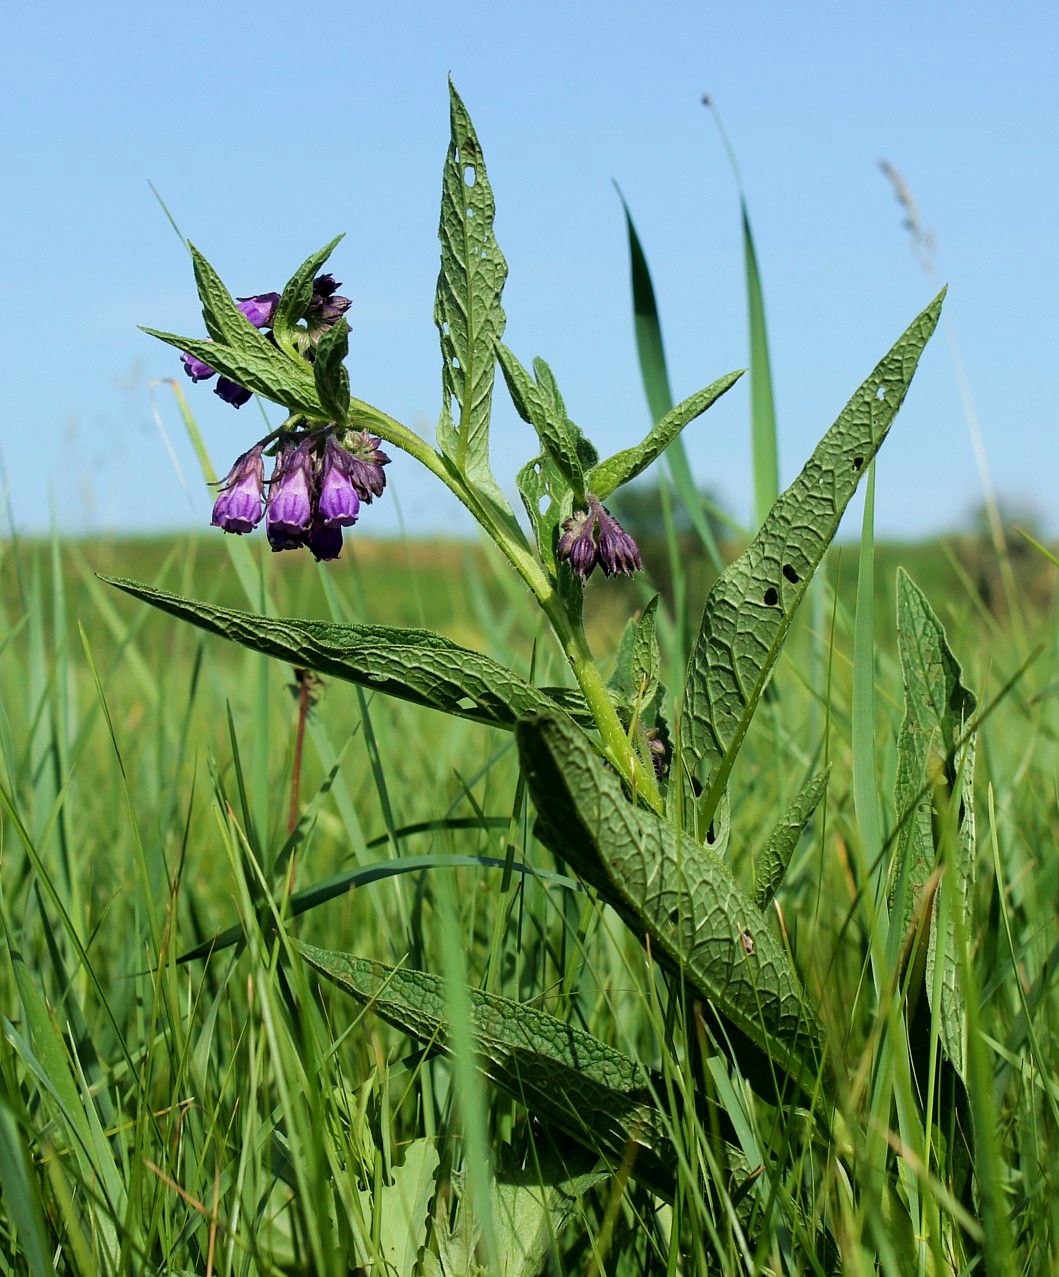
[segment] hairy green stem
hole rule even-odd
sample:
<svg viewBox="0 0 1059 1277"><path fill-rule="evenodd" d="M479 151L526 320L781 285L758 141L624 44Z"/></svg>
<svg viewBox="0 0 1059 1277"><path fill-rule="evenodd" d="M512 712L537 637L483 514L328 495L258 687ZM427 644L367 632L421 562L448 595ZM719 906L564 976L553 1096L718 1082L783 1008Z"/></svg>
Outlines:
<svg viewBox="0 0 1059 1277"><path fill-rule="evenodd" d="M426 440L382 411L362 401L351 399L346 424L368 428L418 461L445 484L489 534L536 597L549 620L593 716L607 758L632 789L660 814L663 807L653 770L642 765L619 718L594 661L581 625L572 625L553 584L526 545L493 518L489 510L477 501L473 490L447 468L442 459Z"/></svg>

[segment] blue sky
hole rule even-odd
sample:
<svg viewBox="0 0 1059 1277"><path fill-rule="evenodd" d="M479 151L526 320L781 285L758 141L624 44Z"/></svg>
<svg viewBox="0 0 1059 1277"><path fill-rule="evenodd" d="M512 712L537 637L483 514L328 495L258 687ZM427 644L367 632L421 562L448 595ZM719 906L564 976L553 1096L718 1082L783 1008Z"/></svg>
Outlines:
<svg viewBox="0 0 1059 1277"><path fill-rule="evenodd" d="M172 352L136 331L139 323L195 333L201 327L187 258L146 185L151 181L238 295L278 287L309 250L345 230L333 267L355 302L350 367L355 392L430 435L440 402L439 361L431 311L437 268L437 210L447 133L446 75L451 72L477 124L498 206L496 232L509 263L507 341L526 360L540 352L555 368L572 415L605 451L631 444L649 425L635 361L623 222L611 179L620 181L641 230L659 296L675 394L682 397L747 360L737 196L703 93L718 102L739 157L763 270L778 402L782 478L790 480L856 385L942 281L951 285L945 321L880 458L877 520L882 533L914 536L958 525L981 494L952 352L961 353L996 489L1055 521L1059 426L1054 374L1059 267L1056 233L1059 10L1051 3L674 3L392 4L71 4L10 8L1 53L8 194L0 208L8 355L0 449L15 520L26 531L46 527L52 502L64 530L157 530L208 522L209 505L170 395L147 383L179 372ZM738 387L685 436L696 473L743 519L751 509L746 389ZM389 468L410 531L461 531L465 526L436 482L400 459ZM262 430L254 403L238 412L185 382L216 463L221 469ZM937 238L937 275L928 279L912 254L897 205L876 164L883 156L902 171ZM493 464L506 486L532 444L498 389ZM369 534L397 531L395 503L377 502L360 525ZM188 487L184 489L155 421L157 409Z"/></svg>

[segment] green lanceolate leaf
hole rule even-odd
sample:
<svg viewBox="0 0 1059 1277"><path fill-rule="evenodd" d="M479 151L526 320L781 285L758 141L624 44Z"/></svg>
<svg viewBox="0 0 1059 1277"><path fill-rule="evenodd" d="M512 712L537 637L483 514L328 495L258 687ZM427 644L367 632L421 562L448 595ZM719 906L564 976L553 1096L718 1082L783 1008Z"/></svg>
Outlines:
<svg viewBox="0 0 1059 1277"><path fill-rule="evenodd" d="M343 363L348 353L349 325L344 319L340 319L327 329L317 344L313 369L316 388L321 404L337 422L344 420L349 408L350 400L349 377Z"/></svg>
<svg viewBox="0 0 1059 1277"><path fill-rule="evenodd" d="M312 299L313 283L320 270L342 238L341 233L305 260L284 287L273 320L273 328L277 339L284 348L288 346L291 330L307 313Z"/></svg>
<svg viewBox="0 0 1059 1277"><path fill-rule="evenodd" d="M555 401L542 390L510 350L501 343L497 344L497 354L513 402L520 417L533 427L545 452L573 490L576 497L583 499L585 482L583 468L574 437L568 430L565 412L556 410Z"/></svg>
<svg viewBox="0 0 1059 1277"><path fill-rule="evenodd" d="M215 270L207 260L193 244L189 244L197 287L203 310L203 318L208 333L214 341L239 348L249 332L256 335L256 331L239 309Z"/></svg>
<svg viewBox="0 0 1059 1277"><path fill-rule="evenodd" d="M602 500L618 488L638 475L655 461L680 434L684 427L704 412L738 381L744 373L740 370L722 377L706 388L689 397L665 414L639 444L616 454L602 462L593 469L587 479L589 488Z"/></svg>
<svg viewBox="0 0 1059 1277"><path fill-rule="evenodd" d="M659 595L654 595L645 606L639 618L630 619L619 643L614 671L608 684L623 702L631 706L639 705L645 707L651 703L658 688L660 658L655 629L655 622Z"/></svg>
<svg viewBox="0 0 1059 1277"><path fill-rule="evenodd" d="M492 994L468 989L472 1033L480 1069L494 1083L523 1103L535 1117L554 1123L580 1143L618 1163L633 1153L632 1173L665 1192L675 1171L675 1153L666 1135L663 1120L651 1100L651 1077L641 1065L585 1032L532 1007ZM311 967L390 1023L424 1043L447 1051L449 1000L443 978L298 943L298 952Z"/></svg>
<svg viewBox="0 0 1059 1277"><path fill-rule="evenodd" d="M860 480L881 445L906 394L920 356L938 321L944 291L916 318L850 400L791 486L779 497L747 550L725 570L710 592L689 662L679 725L686 772L702 771L706 781L698 813L698 830L706 828L725 790L734 761L787 635L794 614Z"/></svg>
<svg viewBox="0 0 1059 1277"><path fill-rule="evenodd" d="M319 400L311 367L306 361L302 368L247 324L249 336L238 348L199 338L189 338L144 326L142 331L205 362L225 377L289 409L318 420L326 420L328 415Z"/></svg>
<svg viewBox="0 0 1059 1277"><path fill-rule="evenodd" d="M963 683L961 669L948 644L944 630L923 593L901 569L897 579L898 633L905 692L905 714L899 737L895 803L898 822L897 848L891 885L893 901L902 913L902 934L907 930L934 868L940 863L944 869L938 891L934 894L926 970L926 988L932 1011L940 1017L941 1041L947 1057L961 1075L966 1077L966 1020L955 942L955 914L960 912L970 933L976 863L976 849L973 788L975 741L971 727L977 700ZM935 970L941 962L940 1007L935 1002Z"/></svg>
<svg viewBox="0 0 1059 1277"><path fill-rule="evenodd" d="M189 599L131 580L102 576L103 580L156 607L205 630L281 660L371 688L460 717L510 729L520 716L556 706L554 700L507 667L430 631L382 626L345 625L315 620L277 619ZM587 726L594 720L574 693L564 692L564 701Z"/></svg>
<svg viewBox="0 0 1059 1277"><path fill-rule="evenodd" d="M826 790L830 772L830 767L812 777L796 795L754 863L755 903L759 909L765 910L772 901L782 882L797 844Z"/></svg>
<svg viewBox="0 0 1059 1277"><path fill-rule="evenodd" d="M495 205L478 138L463 102L450 82L450 112L451 138L444 169L440 220L441 260L434 311L442 352L442 409L438 427L438 445L458 473L489 494L494 503L509 513L509 507L494 479L489 462L488 436L497 347L506 322L500 299L508 268L493 231Z"/></svg>
<svg viewBox="0 0 1059 1277"><path fill-rule="evenodd" d="M684 981L725 1020L730 1038L765 1053L775 1070L785 1073L806 1091L811 1088L819 1070L819 1028L796 975L764 916L737 886L725 861L651 812L637 808L625 798L619 780L606 769L582 732L552 713L521 721L515 731L523 768L538 815L537 835L610 903L636 935L679 971ZM743 1051L740 1062L759 1082L768 1079L770 1068L758 1053Z"/></svg>

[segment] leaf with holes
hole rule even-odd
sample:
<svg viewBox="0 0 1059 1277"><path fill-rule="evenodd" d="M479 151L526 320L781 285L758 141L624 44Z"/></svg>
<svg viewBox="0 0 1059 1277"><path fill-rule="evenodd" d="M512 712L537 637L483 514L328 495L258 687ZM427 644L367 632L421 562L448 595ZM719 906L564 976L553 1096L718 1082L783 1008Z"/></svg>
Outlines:
<svg viewBox="0 0 1059 1277"><path fill-rule="evenodd" d="M926 988L932 1011L938 1016L944 1052L961 1076L966 1076L966 1020L956 947L955 918L958 912L971 931L976 858L973 782L975 755L974 718L977 698L962 682L962 671L947 642L945 631L922 592L901 568L897 578L898 635L905 692L905 712L899 736L895 804L898 821L897 845L891 880L891 901L902 917L901 933L905 935L928 887L928 878L940 863L944 871L930 908L932 914L926 966ZM935 970L941 961L940 1006L935 1005Z"/></svg>
<svg viewBox="0 0 1059 1277"><path fill-rule="evenodd" d="M661 1192L671 1191L675 1154L664 1127L664 1120L651 1100L652 1078L643 1066L589 1034L542 1011L493 994L468 989L472 1033L480 1069L486 1077L526 1106L536 1118L552 1122L580 1143L616 1164L631 1158L633 1174ZM447 1051L449 1002L445 981L440 977L298 943L297 950L313 969L391 1024L432 1047Z"/></svg>
<svg viewBox="0 0 1059 1277"><path fill-rule="evenodd" d="M472 482L499 509L510 515L510 509L494 477L489 462L488 437L497 348L506 321L500 298L508 270L493 231L495 205L478 138L464 104L450 82L450 143L444 168L440 222L441 264L433 316L441 337L443 405L438 426L438 446L458 474Z"/></svg>
<svg viewBox="0 0 1059 1277"><path fill-rule="evenodd" d="M819 444L799 476L777 500L749 547L718 579L707 598L698 635L690 656L680 717L684 773L702 772L705 782L695 825L700 832L708 825L727 786L729 775L751 720L787 636L794 613L835 532L860 479L882 443L907 392L924 347L937 325L944 291L914 321L859 388ZM681 787L673 785L669 794L677 794Z"/></svg>
<svg viewBox="0 0 1059 1277"><path fill-rule="evenodd" d="M510 730L520 716L556 706L556 700L505 666L430 631L386 626L345 625L316 620L278 619L222 607L176 595L139 582L100 575L103 580L156 607L205 630L272 657L454 715ZM586 726L594 721L576 692L562 691L563 704Z"/></svg>
<svg viewBox="0 0 1059 1277"><path fill-rule="evenodd" d="M687 425L703 413L736 383L743 374L741 370L726 375L683 401L664 415L639 444L616 454L598 464L588 476L588 487L602 500L645 470L669 447Z"/></svg>
<svg viewBox="0 0 1059 1277"><path fill-rule="evenodd" d="M766 909L779 889L799 840L826 791L830 770L829 766L820 773L811 778L795 796L754 863L755 903L761 911Z"/></svg>
<svg viewBox="0 0 1059 1277"><path fill-rule="evenodd" d="M820 1068L820 1031L791 964L762 914L737 886L727 863L661 818L628 802L616 776L608 771L582 732L552 712L521 721L515 731L523 769L538 814L537 833L543 842L601 894L652 953L680 971L681 978L725 1020L725 1035L735 1046L743 1069L759 1086L768 1087L776 1069L784 1072L804 1090L811 1090Z"/></svg>

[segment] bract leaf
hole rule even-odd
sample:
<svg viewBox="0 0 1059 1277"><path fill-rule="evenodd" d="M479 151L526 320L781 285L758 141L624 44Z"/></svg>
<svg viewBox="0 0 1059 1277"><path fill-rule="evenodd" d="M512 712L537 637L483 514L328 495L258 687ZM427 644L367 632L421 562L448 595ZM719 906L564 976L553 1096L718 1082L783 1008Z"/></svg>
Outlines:
<svg viewBox="0 0 1059 1277"><path fill-rule="evenodd" d="M142 331L180 350L191 354L234 382L283 406L317 420L325 420L329 416L320 402L310 365L306 361L303 367L284 354L247 323L248 335L235 347L200 338L190 338L143 326Z"/></svg>
<svg viewBox="0 0 1059 1277"><path fill-rule="evenodd" d="M340 319L325 331L317 344L313 369L315 383L320 402L336 422L345 420L350 404L349 376L343 363L348 353L349 325L344 319Z"/></svg>
<svg viewBox="0 0 1059 1277"><path fill-rule="evenodd" d="M273 329L279 342L285 345L294 326L307 314L312 298L313 284L319 272L343 236L341 233L304 261L284 287L273 320Z"/></svg>
<svg viewBox="0 0 1059 1277"><path fill-rule="evenodd" d="M664 415L638 445L613 455L597 465L586 478L589 487L602 501L618 488L638 475L656 460L680 434L684 427L704 412L726 392L743 374L741 370L726 375L683 401Z"/></svg>

